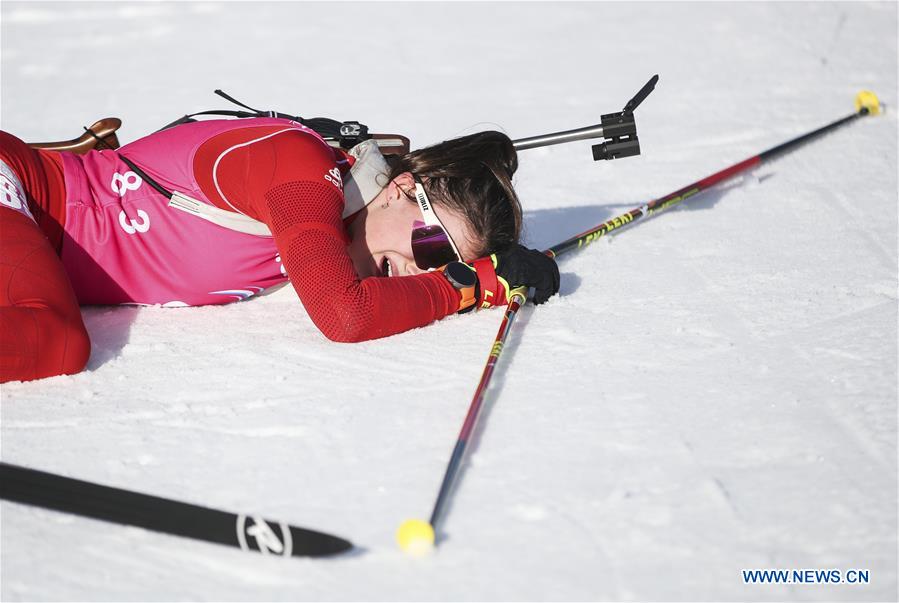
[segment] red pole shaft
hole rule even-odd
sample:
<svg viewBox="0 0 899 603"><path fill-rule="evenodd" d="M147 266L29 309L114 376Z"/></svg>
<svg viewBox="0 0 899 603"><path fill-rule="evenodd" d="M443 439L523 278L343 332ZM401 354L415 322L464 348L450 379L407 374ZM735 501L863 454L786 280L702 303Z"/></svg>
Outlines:
<svg viewBox="0 0 899 603"><path fill-rule="evenodd" d="M480 413L486 391L501 353L506 339L519 309L526 300L527 291L524 287L512 290L510 302L506 310L483 372L468 410L442 481L429 521L432 527L436 528L436 524L442 515L442 511L447 501L466 450Z"/></svg>

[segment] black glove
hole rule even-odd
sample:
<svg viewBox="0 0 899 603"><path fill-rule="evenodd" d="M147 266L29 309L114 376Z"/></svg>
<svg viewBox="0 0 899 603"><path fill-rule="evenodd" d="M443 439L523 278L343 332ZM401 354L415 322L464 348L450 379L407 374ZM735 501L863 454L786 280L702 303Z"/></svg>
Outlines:
<svg viewBox="0 0 899 603"><path fill-rule="evenodd" d="M554 259L536 249L530 249L518 244L502 252L474 261L471 265L478 274L478 306L483 308L498 305L507 305L511 296L511 290L520 286L534 287L535 291L533 300L535 304L542 304L560 290L560 276L558 267Z"/></svg>

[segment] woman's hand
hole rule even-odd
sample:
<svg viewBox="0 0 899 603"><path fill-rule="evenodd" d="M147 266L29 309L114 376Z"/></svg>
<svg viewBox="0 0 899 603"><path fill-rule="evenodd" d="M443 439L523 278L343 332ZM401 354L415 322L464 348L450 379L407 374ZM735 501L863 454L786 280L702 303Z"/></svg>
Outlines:
<svg viewBox="0 0 899 603"><path fill-rule="evenodd" d="M478 277L477 298L477 306L482 308L508 304L512 289L522 286L532 287L536 290L533 298L534 304L542 304L560 290L560 276L558 267L554 259L540 251L517 244L506 251L473 261L470 265L476 272Z"/></svg>

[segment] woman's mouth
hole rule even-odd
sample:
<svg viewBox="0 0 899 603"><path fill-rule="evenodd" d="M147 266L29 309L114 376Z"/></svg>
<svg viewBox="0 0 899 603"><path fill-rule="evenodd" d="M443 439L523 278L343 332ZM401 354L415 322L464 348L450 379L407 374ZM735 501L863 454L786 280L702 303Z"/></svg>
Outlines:
<svg viewBox="0 0 899 603"><path fill-rule="evenodd" d="M382 259L380 268L381 276L386 277L392 277L392 267L389 260L386 256Z"/></svg>

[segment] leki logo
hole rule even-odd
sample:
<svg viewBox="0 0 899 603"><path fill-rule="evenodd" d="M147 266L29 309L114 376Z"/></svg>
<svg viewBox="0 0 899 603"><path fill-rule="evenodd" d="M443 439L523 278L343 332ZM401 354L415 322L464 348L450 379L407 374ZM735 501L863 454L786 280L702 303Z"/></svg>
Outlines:
<svg viewBox="0 0 899 603"><path fill-rule="evenodd" d="M292 539L288 526L283 523L270 523L260 517L252 516L238 515L236 529L238 541L241 549L247 551L257 551L265 555L271 554L288 557L292 554Z"/></svg>

